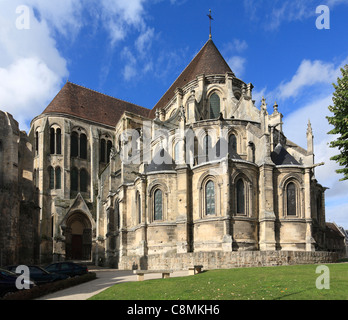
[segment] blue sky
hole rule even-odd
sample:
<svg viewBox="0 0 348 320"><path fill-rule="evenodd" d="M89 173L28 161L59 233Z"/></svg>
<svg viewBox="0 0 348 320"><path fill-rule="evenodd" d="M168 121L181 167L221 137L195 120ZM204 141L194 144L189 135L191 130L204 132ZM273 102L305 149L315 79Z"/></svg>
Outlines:
<svg viewBox="0 0 348 320"><path fill-rule="evenodd" d="M331 103L332 85L340 74L340 67L348 63L348 0L244 0L238 1L223 0L0 0L0 109L12 113L23 130L28 130L32 118L41 113L58 92L67 80L92 89L151 109L209 38L209 22L207 15L211 8L213 17L212 32L214 42L236 75L246 82L254 85L254 98L258 107L264 95L271 111L275 100L284 116L284 131L289 139L306 148L306 131L308 119L312 122L315 139L316 162L325 161L325 166L316 169L316 177L321 184L329 188L326 194L327 220L334 221L348 229L348 183L337 181L342 177L333 172L339 167L328 158L336 153L326 145L333 137L326 134L330 129L324 116L329 115L327 107ZM316 29L316 21L320 14L315 13L318 5L327 5L330 10L330 29Z"/></svg>

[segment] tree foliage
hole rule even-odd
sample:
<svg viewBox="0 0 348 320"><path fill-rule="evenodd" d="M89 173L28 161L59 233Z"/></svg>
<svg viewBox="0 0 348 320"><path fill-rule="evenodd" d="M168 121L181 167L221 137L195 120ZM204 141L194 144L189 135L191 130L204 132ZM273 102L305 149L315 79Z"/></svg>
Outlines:
<svg viewBox="0 0 348 320"><path fill-rule="evenodd" d="M329 123L335 127L327 133L337 136L336 140L330 142L329 146L332 148L337 148L341 152L330 159L337 162L342 168L335 171L339 174L343 174L345 176L341 180L348 180L348 64L343 68L341 68L342 77L337 79L337 84L333 84L335 91L333 95L333 106L330 105L328 108L333 114L333 116L328 116L327 118Z"/></svg>

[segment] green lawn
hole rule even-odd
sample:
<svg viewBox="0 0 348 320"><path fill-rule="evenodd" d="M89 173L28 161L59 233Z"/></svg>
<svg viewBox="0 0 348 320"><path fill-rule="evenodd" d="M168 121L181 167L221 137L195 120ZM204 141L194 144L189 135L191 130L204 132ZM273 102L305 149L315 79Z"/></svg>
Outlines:
<svg viewBox="0 0 348 320"><path fill-rule="evenodd" d="M91 298L91 300L210 300L325 300L333 299L342 300L348 300L348 263L328 264L330 275L330 289L316 289L316 280L321 274L315 272L318 265L306 265L271 267L247 268L240 268L225 270L215 270L207 271L197 275L177 278L150 280L117 284L110 288Z"/></svg>

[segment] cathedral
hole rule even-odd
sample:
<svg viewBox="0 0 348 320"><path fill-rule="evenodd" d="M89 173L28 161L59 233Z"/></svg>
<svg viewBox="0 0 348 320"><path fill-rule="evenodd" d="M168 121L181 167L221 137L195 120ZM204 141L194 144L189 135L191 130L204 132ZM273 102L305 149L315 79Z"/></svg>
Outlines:
<svg viewBox="0 0 348 320"><path fill-rule="evenodd" d="M309 122L307 129L307 145L305 149L285 137L282 128L282 116L276 103L270 106L262 99L260 108L256 107L253 98L253 85L237 78L220 53L210 37L202 48L151 110L88 89L68 81L44 111L32 120L29 135L33 156L32 179L36 191L39 213L40 261L82 260L123 269L140 268L166 268L179 269L198 263L208 267L219 267L239 265L242 258L246 265L263 265L293 261L316 261L328 259L325 238L325 188L316 181L312 130Z"/></svg>

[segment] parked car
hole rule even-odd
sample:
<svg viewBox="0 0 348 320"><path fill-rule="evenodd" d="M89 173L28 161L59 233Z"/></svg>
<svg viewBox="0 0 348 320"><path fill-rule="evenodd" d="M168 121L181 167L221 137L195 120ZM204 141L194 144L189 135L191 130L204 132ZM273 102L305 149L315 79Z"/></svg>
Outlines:
<svg viewBox="0 0 348 320"><path fill-rule="evenodd" d="M68 275L68 276L73 277L82 275L88 273L88 268L87 266L72 262L56 262L58 263L53 263L45 267L45 269L49 272Z"/></svg>
<svg viewBox="0 0 348 320"><path fill-rule="evenodd" d="M36 285L40 285L66 279L69 277L68 275L49 272L46 270L38 266L32 265L33 266L28 266L30 273L30 278L35 281ZM17 266L9 266L5 268L14 273L16 272L16 270Z"/></svg>
<svg viewBox="0 0 348 320"><path fill-rule="evenodd" d="M7 294L18 291L18 289L16 285L16 281L18 277L18 275L8 270L2 269L0 269L0 297L4 297ZM29 284L29 288L36 286L35 282L31 280L24 280L25 282Z"/></svg>

